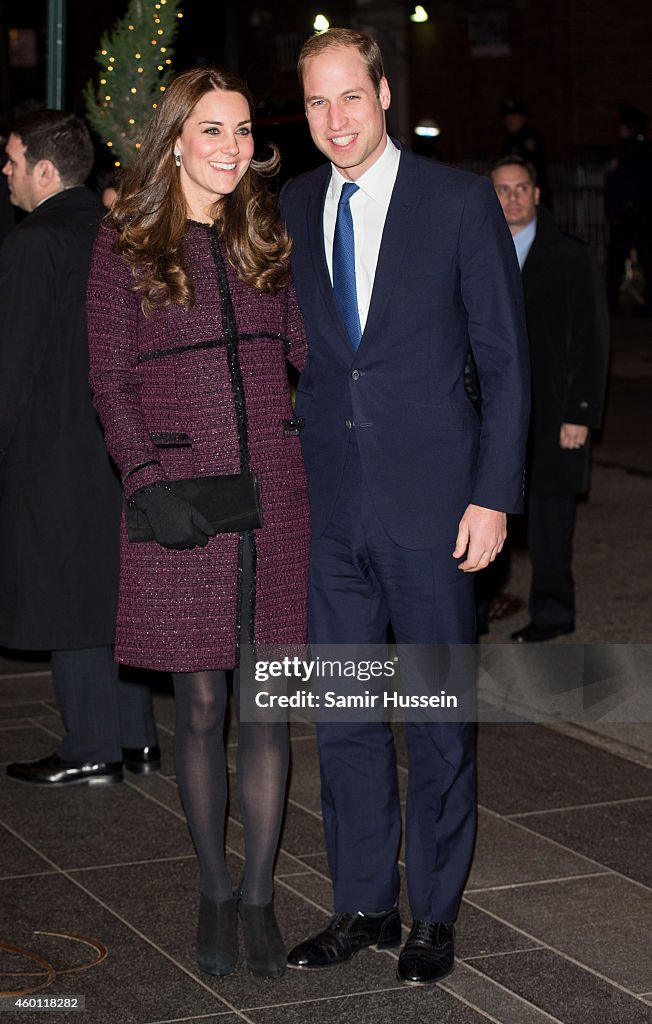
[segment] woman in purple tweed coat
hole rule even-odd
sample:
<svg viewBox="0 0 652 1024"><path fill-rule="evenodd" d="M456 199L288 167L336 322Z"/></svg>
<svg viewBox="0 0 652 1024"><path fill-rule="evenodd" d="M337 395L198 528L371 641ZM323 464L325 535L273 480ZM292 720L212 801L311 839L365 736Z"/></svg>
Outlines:
<svg viewBox="0 0 652 1024"><path fill-rule="evenodd" d="M245 865L237 897L226 865L224 844L227 774L223 736L227 694L226 670L237 668L241 643L297 645L305 642L309 531L307 489L288 382L286 359L302 370L306 356L303 324L289 279L290 243L273 197L266 191L262 176L276 170L277 156L263 164L253 161L252 99L242 79L206 66L180 74L164 94L131 170L121 180L117 201L96 242L88 292L88 319L94 399L110 452L122 474L125 498L147 516L156 541L130 544L123 521L116 657L121 663L172 672L177 709L175 752L177 780L200 863L199 966L214 976L236 969L238 910L243 926L248 966L256 975L278 977L285 968L285 951L273 910L272 874L283 809L288 760L288 726L280 722L240 722L237 761L238 790L245 837ZM167 480L250 471L259 477L263 528L243 534L215 534L199 511L166 488Z"/></svg>

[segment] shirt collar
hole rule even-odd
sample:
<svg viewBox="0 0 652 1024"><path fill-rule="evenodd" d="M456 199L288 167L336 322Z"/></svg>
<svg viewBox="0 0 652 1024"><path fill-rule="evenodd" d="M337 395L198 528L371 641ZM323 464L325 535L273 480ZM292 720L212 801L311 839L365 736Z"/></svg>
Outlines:
<svg viewBox="0 0 652 1024"><path fill-rule="evenodd" d="M513 239L520 268L522 269L535 238L537 227L537 221L536 217L524 228L513 237Z"/></svg>
<svg viewBox="0 0 652 1024"><path fill-rule="evenodd" d="M62 188L50 194L38 202L34 208L34 210L40 207L53 198L77 186L63 186Z"/></svg>
<svg viewBox="0 0 652 1024"><path fill-rule="evenodd" d="M358 178L355 182L363 192L379 204L388 204L394 185L400 157L400 151L388 136L384 152L367 171ZM331 165L332 172L329 191L331 199L338 199L343 185L350 179L345 178L335 166Z"/></svg>

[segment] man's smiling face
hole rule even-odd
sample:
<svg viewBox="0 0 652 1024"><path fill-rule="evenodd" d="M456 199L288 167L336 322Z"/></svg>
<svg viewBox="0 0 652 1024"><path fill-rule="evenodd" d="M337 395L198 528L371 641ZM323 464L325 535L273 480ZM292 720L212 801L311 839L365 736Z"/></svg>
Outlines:
<svg viewBox="0 0 652 1024"><path fill-rule="evenodd" d="M347 179L354 181L370 168L384 151L386 143L385 112L390 104L390 92L386 79L382 77L377 93L370 78L365 62L355 46L337 46L307 60L303 74L304 102L311 135L315 144Z"/></svg>

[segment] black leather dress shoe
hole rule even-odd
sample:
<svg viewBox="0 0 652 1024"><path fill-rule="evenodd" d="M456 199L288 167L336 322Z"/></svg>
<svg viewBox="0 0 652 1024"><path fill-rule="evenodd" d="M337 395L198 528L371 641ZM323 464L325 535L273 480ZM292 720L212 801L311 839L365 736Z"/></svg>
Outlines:
<svg viewBox="0 0 652 1024"><path fill-rule="evenodd" d="M377 914L365 914L358 912L347 912L334 915L328 927L322 932L292 949L288 956L288 966L294 968L322 968L336 965L350 960L359 950L372 946L381 949L399 946L401 939L401 925L399 911L395 908L385 913Z"/></svg>
<svg viewBox="0 0 652 1024"><path fill-rule="evenodd" d="M34 785L57 787L76 784L86 784L101 785L120 783L123 779L121 762L91 762L85 763L64 761L55 753L39 761L24 763L12 763L7 766L6 773L9 778L19 782Z"/></svg>
<svg viewBox="0 0 652 1024"><path fill-rule="evenodd" d="M160 770L161 766L161 759L160 750L158 745L139 748L123 748L122 753L124 767L134 774L149 774Z"/></svg>
<svg viewBox="0 0 652 1024"><path fill-rule="evenodd" d="M407 940L400 954L397 969L397 978L405 983L415 985L428 985L440 981L452 972L454 965L454 925L440 922L433 923L421 921L415 921Z"/></svg>
<svg viewBox="0 0 652 1024"><path fill-rule="evenodd" d="M514 642L523 643L544 642L553 639L558 636L570 634L574 631L574 624L570 623L546 624L538 624L534 622L530 623L511 634L511 638Z"/></svg>

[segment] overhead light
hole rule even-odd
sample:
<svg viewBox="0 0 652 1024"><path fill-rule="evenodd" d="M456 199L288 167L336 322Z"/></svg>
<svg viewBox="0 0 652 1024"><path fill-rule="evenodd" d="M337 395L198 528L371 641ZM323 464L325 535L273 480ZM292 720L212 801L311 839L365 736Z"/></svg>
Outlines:
<svg viewBox="0 0 652 1024"><path fill-rule="evenodd" d="M418 123L414 130L416 136L430 138L437 138L440 134L440 127L433 119L423 118Z"/></svg>
<svg viewBox="0 0 652 1024"><path fill-rule="evenodd" d="M322 33L326 31L330 28L330 24L327 18L322 14L318 14L315 18L313 25L313 29L318 33Z"/></svg>
<svg viewBox="0 0 652 1024"><path fill-rule="evenodd" d="M424 7L420 5L416 5L413 12L410 16L410 20L416 23L423 23L428 21L429 17L427 12Z"/></svg>

